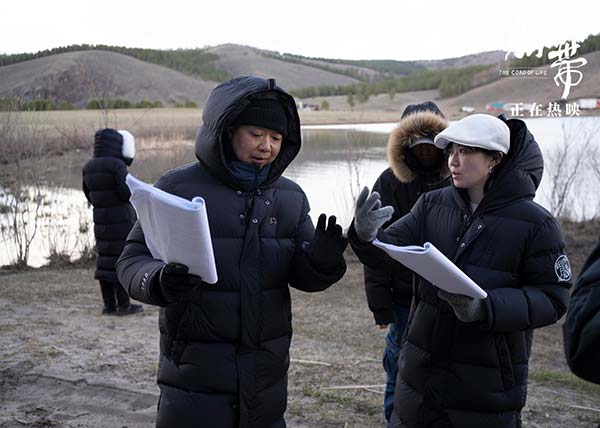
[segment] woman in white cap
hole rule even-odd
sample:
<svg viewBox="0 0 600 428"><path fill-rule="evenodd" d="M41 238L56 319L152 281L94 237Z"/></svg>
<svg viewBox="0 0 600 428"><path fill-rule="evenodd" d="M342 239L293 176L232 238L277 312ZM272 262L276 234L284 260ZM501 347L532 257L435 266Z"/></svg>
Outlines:
<svg viewBox="0 0 600 428"><path fill-rule="evenodd" d="M435 145L446 150L453 186L423 194L409 213L384 230L379 229L391 215L391 207L381 207L380 196L365 189L358 198L354 221L349 232L350 242L363 264L397 273L407 269L371 244L374 239L400 246L430 242L487 292L486 299L474 299L466 296L444 292L422 278L417 278L410 317L398 363L399 371L394 400L393 427L471 427L504 428L521 426L521 412L526 400L528 367L533 329L553 324L565 313L570 285L570 270L567 257L563 253L564 243L558 224L551 214L533 201L543 171L543 159L537 144L521 120L506 120L477 113L454 123L436 136Z"/></svg>

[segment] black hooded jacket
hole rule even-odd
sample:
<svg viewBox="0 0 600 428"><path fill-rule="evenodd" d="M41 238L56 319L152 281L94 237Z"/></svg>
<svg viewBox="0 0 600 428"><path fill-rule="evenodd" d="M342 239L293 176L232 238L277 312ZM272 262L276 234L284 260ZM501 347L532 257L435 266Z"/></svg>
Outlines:
<svg viewBox="0 0 600 428"><path fill-rule="evenodd" d="M433 137L447 127L448 123L441 113L437 114L430 110L423 111L413 107L426 106L431 103L412 106L412 110L407 109L397 127L392 131L388 140L388 160L391 166L378 177L372 189L380 194L382 206L392 206L394 210L393 217L382 227L385 228L408 213L421 194L449 185L449 172L446 161L442 158L437 166L426 170L421 167L409 148L412 143L425 135ZM390 273L364 266L365 290L369 307L377 325L391 324L394 320L394 305L409 307L412 299L412 271ZM440 150L440 157L444 156Z"/></svg>
<svg viewBox="0 0 600 428"><path fill-rule="evenodd" d="M571 295L568 312L563 328L565 354L569 366L574 374L588 381L600 384L600 242L590 255L584 266Z"/></svg>
<svg viewBox="0 0 600 428"><path fill-rule="evenodd" d="M298 185L281 175L300 150L301 141L300 122L293 98L269 80L253 77L240 77L217 86L211 93L203 113L203 124L196 137L196 155L199 161L168 172L157 181L156 187L188 199L201 195L206 203L219 281L213 285L204 283L193 290L184 302L167 305L157 286L159 272L164 262L152 258L145 244L143 233L138 222L129 236L126 247L118 263L119 277L133 298L151 304L162 306L160 313L160 360L157 383L172 386L201 398L206 407L206 419L198 425L205 427L282 427L287 400L287 375L292 328L292 318L289 285L301 290L311 292L324 290L342 277L346 267L342 259L334 272L319 272L310 263L304 251L305 244L313 239L314 229L306 196ZM224 131L251 100L258 97L276 97L285 107L288 117L288 131L266 181L254 190L246 191L228 168L222 142Z"/></svg>
<svg viewBox="0 0 600 428"><path fill-rule="evenodd" d="M464 323L458 320L449 305L437 296L437 288L419 277L398 364L399 371L394 400L395 412L407 427L507 428L520 426L520 412L526 401L528 367L533 329L554 323L565 313L568 296L570 273L568 261L563 253L564 243L558 224L551 214L532 201L542 175L543 161L538 145L521 120L508 120L512 146L502 166L495 170L492 182L475 212L471 213L465 193L454 186L432 191L420 197L410 213L379 233L379 240L401 246L431 242L489 294L485 301L486 321L479 323ZM362 262L371 266L392 271L403 271L403 267L372 245L359 242L352 226L349 234L350 242Z"/></svg>
<svg viewBox="0 0 600 428"><path fill-rule="evenodd" d="M129 201L130 192L125 182L125 178L127 174L127 166L132 160L123 157L122 152L123 137L116 131L111 129L103 129L96 134L93 157L83 166L83 190L86 198L93 206L93 216L97 255L95 278L102 281L113 282L118 282L115 270L116 263L125 245L125 241L137 218L135 211Z"/></svg>

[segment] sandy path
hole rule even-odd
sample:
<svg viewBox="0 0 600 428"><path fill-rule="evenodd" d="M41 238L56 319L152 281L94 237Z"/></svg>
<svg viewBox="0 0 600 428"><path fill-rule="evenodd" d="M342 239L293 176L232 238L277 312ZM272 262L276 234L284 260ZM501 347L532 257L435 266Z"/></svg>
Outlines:
<svg viewBox="0 0 600 428"><path fill-rule="evenodd" d="M63 428L123 428L153 427L159 390L155 381L158 356L157 308L146 306L144 313L122 318L102 315L100 294L91 269L40 269L14 274L0 273L0 428L42 427ZM310 294L293 291L294 337L291 352L292 362L289 374L289 395L286 419L290 428L349 428L384 427L381 388L355 389L329 389L341 385L381 385L385 379L380 360L385 332L376 328L366 306L360 266L352 262L343 281L325 292ZM527 405L523 412L524 426L538 428L565 426L571 428L596 428L600 422L600 387L581 381L569 373L564 363L560 326L552 326L535 332Z"/></svg>

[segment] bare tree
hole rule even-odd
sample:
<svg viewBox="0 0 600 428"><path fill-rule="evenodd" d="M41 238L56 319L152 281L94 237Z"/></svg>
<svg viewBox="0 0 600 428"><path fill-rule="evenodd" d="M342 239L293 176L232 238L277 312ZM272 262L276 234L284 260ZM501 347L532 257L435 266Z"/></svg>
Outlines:
<svg viewBox="0 0 600 428"><path fill-rule="evenodd" d="M349 171L350 181L349 185L352 197L353 200L357 198L361 188L361 165L369 149L369 141L365 139L365 133L363 133L352 131L347 131L345 134L346 146L347 150L346 155L346 163Z"/></svg>
<svg viewBox="0 0 600 428"><path fill-rule="evenodd" d="M345 213L350 219L353 217L354 203L364 185L360 179L364 171L364 162L372 143L370 135L367 133L350 130L345 132L345 144L346 151L344 160L348 173L349 180L346 184L347 186L341 194L342 201L341 203L344 208Z"/></svg>
<svg viewBox="0 0 600 428"><path fill-rule="evenodd" d="M104 128L109 127L111 120L111 111L108 104L109 100L114 97L118 92L118 86L112 76L108 74L97 73L92 75L89 70L80 65L78 68L79 73L82 77L85 92L90 94L92 98L97 101L101 117L100 127Z"/></svg>
<svg viewBox="0 0 600 428"><path fill-rule="evenodd" d="M21 267L27 266L31 245L38 231L39 217L44 198L41 191L41 184L43 169L41 164L45 154L45 138L37 121L31 114L25 120L23 112L13 110L2 113L0 123L0 159L4 163L12 163L11 168L4 168L1 185L4 189L4 204L5 226L1 230L3 240L11 241L15 247L15 265Z"/></svg>
<svg viewBox="0 0 600 428"><path fill-rule="evenodd" d="M588 164L593 176L592 180L595 183L591 186L595 189L598 189L600 186L600 141L597 141L593 146L590 151L590 155L588 157ZM596 217L600 217L600 202L599 202L594 215Z"/></svg>
<svg viewBox="0 0 600 428"><path fill-rule="evenodd" d="M598 126L577 126L573 124L568 126L566 120L561 123L562 137L558 145L546 155L547 163L551 172L549 194L549 208L553 215L557 217L564 215L572 203L574 186L581 175L588 159L594 157L589 155L595 152L594 140L596 136Z"/></svg>

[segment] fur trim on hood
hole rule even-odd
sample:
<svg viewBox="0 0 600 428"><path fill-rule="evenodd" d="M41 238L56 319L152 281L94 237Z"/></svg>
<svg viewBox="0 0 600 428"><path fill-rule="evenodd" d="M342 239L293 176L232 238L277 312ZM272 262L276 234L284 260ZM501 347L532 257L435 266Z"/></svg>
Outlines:
<svg viewBox="0 0 600 428"><path fill-rule="evenodd" d="M409 115L402 119L389 136L387 150L389 163L395 176L400 182L405 183L412 182L416 177L418 172L410 168L406 162L406 151L411 144L419 138L428 135L434 137L448 126L448 121L443 117L431 111L421 111ZM450 175L449 169L446 162L443 162L440 172L440 178L444 178Z"/></svg>

